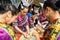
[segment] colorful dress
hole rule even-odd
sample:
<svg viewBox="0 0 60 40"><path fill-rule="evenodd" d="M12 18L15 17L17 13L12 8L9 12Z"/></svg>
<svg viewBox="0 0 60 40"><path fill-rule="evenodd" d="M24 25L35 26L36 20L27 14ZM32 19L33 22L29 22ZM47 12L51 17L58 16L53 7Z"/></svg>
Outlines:
<svg viewBox="0 0 60 40"><path fill-rule="evenodd" d="M21 30L24 32L26 32L27 31L26 26L26 25L30 25L28 23L28 17L26 15L23 19L21 16L18 16L17 21L13 23L14 28L16 26ZM17 38L17 40L35 40L35 37L34 36L27 38L23 37L25 36L23 35L19 32L16 31L18 30L15 30L16 34L15 34Z"/></svg>
<svg viewBox="0 0 60 40"><path fill-rule="evenodd" d="M54 23L50 25L50 27L45 31L47 31L44 37L45 39L46 40L60 40L60 19L59 19Z"/></svg>
<svg viewBox="0 0 60 40"><path fill-rule="evenodd" d="M0 40L16 40L14 32L12 27L7 25L3 24L0 23Z"/></svg>
<svg viewBox="0 0 60 40"><path fill-rule="evenodd" d="M47 29L49 25L49 21L47 20L45 16L41 13L39 16L39 20L41 24L41 25L42 28ZM44 22L48 22L48 23L46 23L42 24Z"/></svg>
<svg viewBox="0 0 60 40"><path fill-rule="evenodd" d="M23 19L22 16L18 16L17 21L13 23L14 28L16 26L24 32L26 32L26 25L28 25L28 17L26 15Z"/></svg>

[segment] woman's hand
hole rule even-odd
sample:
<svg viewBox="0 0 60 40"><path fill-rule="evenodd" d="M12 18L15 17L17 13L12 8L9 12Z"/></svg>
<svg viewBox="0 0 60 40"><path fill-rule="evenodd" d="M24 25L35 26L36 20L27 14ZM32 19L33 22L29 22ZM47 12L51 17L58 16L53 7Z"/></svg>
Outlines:
<svg viewBox="0 0 60 40"><path fill-rule="evenodd" d="M24 33L23 34L26 39L28 35L29 34Z"/></svg>

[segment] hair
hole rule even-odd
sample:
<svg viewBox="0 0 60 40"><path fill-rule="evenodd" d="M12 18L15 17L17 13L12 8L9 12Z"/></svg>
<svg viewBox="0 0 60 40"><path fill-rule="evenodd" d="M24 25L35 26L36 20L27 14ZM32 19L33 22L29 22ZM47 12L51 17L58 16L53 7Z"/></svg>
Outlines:
<svg viewBox="0 0 60 40"><path fill-rule="evenodd" d="M56 11L57 9L58 11L58 9L54 3L52 1L48 0L49 1L45 1L43 7L43 9L46 9L46 7L49 7Z"/></svg>
<svg viewBox="0 0 60 40"><path fill-rule="evenodd" d="M59 0L57 1L56 1L55 5L58 7L59 11L60 14L60 0Z"/></svg>
<svg viewBox="0 0 60 40"><path fill-rule="evenodd" d="M2 10L4 11L0 11L0 14L3 14L8 11L6 10Z"/></svg>
<svg viewBox="0 0 60 40"><path fill-rule="evenodd" d="M58 1L57 0L55 4L60 10L60 0L59 0Z"/></svg>
<svg viewBox="0 0 60 40"><path fill-rule="evenodd" d="M1 11L5 10L3 5L0 5L0 11Z"/></svg>
<svg viewBox="0 0 60 40"><path fill-rule="evenodd" d="M32 3L28 8L29 8L28 12L30 12L30 11L33 7Z"/></svg>
<svg viewBox="0 0 60 40"><path fill-rule="evenodd" d="M8 11L4 9L6 8L2 5L0 5L0 14L4 14L4 13Z"/></svg>
<svg viewBox="0 0 60 40"><path fill-rule="evenodd" d="M43 8L41 5L39 8L39 13L42 12Z"/></svg>
<svg viewBox="0 0 60 40"><path fill-rule="evenodd" d="M25 5L23 8L20 9L22 10L26 9L24 8L28 9L27 5L26 7Z"/></svg>
<svg viewBox="0 0 60 40"><path fill-rule="evenodd" d="M25 9L26 7L28 10L28 7L23 5L22 3L21 3L18 8L18 12L20 12L20 11Z"/></svg>
<svg viewBox="0 0 60 40"><path fill-rule="evenodd" d="M32 14L33 15L37 14L37 13L33 11Z"/></svg>
<svg viewBox="0 0 60 40"><path fill-rule="evenodd" d="M13 5L8 5L7 4L8 8L7 10L12 12L12 15L16 15L17 13L17 8Z"/></svg>
<svg viewBox="0 0 60 40"><path fill-rule="evenodd" d="M12 13L12 15L16 15L17 9L14 5L9 5L11 4L7 5L5 6L7 7L5 7L1 5L0 6L0 14L4 14L6 12L11 11Z"/></svg>

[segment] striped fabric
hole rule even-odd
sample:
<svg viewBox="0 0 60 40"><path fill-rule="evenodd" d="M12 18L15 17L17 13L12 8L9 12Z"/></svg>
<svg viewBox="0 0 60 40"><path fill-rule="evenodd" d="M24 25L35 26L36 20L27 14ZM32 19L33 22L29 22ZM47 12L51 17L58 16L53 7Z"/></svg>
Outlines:
<svg viewBox="0 0 60 40"><path fill-rule="evenodd" d="M46 40L60 40L60 19L58 19L55 23L51 24L50 25L48 29L45 31L47 31L44 37L45 39Z"/></svg>
<svg viewBox="0 0 60 40"><path fill-rule="evenodd" d="M21 16L18 16L17 21L13 23L13 26L18 26L22 31L26 32L26 25L28 25L28 17L26 15L23 19Z"/></svg>

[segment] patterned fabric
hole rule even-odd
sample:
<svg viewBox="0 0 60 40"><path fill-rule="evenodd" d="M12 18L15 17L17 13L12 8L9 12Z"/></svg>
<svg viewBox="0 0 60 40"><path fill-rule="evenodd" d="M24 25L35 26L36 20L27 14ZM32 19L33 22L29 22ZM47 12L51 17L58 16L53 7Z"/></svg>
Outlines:
<svg viewBox="0 0 60 40"><path fill-rule="evenodd" d="M17 21L13 23L13 26L18 26L22 31L26 32L26 25L28 25L28 17L26 15L23 19L21 16L18 16Z"/></svg>
<svg viewBox="0 0 60 40"><path fill-rule="evenodd" d="M16 40L14 32L12 27L10 26L6 26L8 25L2 24L0 22L0 40Z"/></svg>
<svg viewBox="0 0 60 40"><path fill-rule="evenodd" d="M41 13L39 16L40 22L42 22L47 21L46 17Z"/></svg>
<svg viewBox="0 0 60 40"><path fill-rule="evenodd" d="M29 27L31 28L36 27L36 26L38 23L38 19L37 15L34 19L29 17L28 19ZM32 22L31 23L31 21L32 21Z"/></svg>
<svg viewBox="0 0 60 40"><path fill-rule="evenodd" d="M51 26L47 29L49 30L45 30L47 31L44 37L45 39L46 40L60 40L60 20L59 18L56 22L56 23L49 25Z"/></svg>
<svg viewBox="0 0 60 40"><path fill-rule="evenodd" d="M39 20L41 24L41 25L42 28L47 29L49 25L49 21L47 20L45 16L41 13L39 16ZM48 23L46 23L42 24L44 22L48 22Z"/></svg>
<svg viewBox="0 0 60 40"><path fill-rule="evenodd" d="M58 40L60 40L60 32L59 30L58 34L57 34L55 39Z"/></svg>

